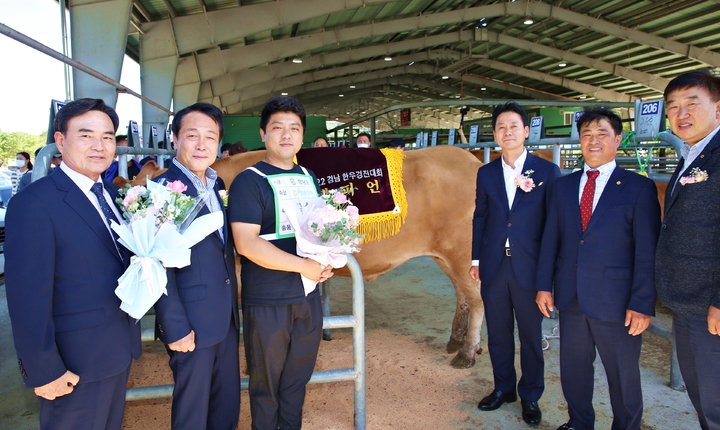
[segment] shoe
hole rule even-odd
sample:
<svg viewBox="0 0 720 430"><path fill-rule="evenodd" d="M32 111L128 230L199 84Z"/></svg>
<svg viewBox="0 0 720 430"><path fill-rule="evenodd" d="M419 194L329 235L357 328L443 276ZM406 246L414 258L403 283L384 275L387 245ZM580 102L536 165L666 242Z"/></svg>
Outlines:
<svg viewBox="0 0 720 430"><path fill-rule="evenodd" d="M527 401L521 399L522 413L522 417L525 423L531 426L536 426L540 423L542 418L542 414L537 402L535 401Z"/></svg>
<svg viewBox="0 0 720 430"><path fill-rule="evenodd" d="M517 397L515 392L510 392L504 393L498 390L494 390L492 393L481 400L478 405L478 409L485 411L492 411L497 409L504 403L511 403L516 401Z"/></svg>
<svg viewBox="0 0 720 430"><path fill-rule="evenodd" d="M566 423L556 429L558 430L573 430L575 429L568 424L570 423Z"/></svg>

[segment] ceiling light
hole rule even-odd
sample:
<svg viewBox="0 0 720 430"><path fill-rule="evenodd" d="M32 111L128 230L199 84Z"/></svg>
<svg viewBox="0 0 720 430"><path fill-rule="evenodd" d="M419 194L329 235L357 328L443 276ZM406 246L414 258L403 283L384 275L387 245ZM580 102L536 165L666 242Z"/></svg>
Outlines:
<svg viewBox="0 0 720 430"><path fill-rule="evenodd" d="M383 59L386 61L392 61L392 57L391 56L387 56Z"/></svg>
<svg viewBox="0 0 720 430"><path fill-rule="evenodd" d="M487 27L487 23L482 23L481 26L483 27Z"/></svg>
<svg viewBox="0 0 720 430"><path fill-rule="evenodd" d="M364 111L360 113L363 114L363 115L367 113Z"/></svg>
<svg viewBox="0 0 720 430"><path fill-rule="evenodd" d="M407 65L411 66L416 63L413 61L411 62Z"/></svg>
<svg viewBox="0 0 720 430"><path fill-rule="evenodd" d="M291 61L294 63L298 64L302 63L302 59L298 58L295 58Z"/></svg>
<svg viewBox="0 0 720 430"><path fill-rule="evenodd" d="M344 97L344 95L343 94L339 94L339 97Z"/></svg>
<svg viewBox="0 0 720 430"><path fill-rule="evenodd" d="M532 19L528 18L523 22L523 24L528 25L533 24L534 21Z"/></svg>
<svg viewBox="0 0 720 430"><path fill-rule="evenodd" d="M357 87L354 85L350 85L351 90L352 89L355 89Z"/></svg>
<svg viewBox="0 0 720 430"><path fill-rule="evenodd" d="M349 113L351 112L346 112L347 115L351 114Z"/></svg>
<svg viewBox="0 0 720 430"><path fill-rule="evenodd" d="M337 117L334 119L337 121L340 119Z"/></svg>
<svg viewBox="0 0 720 430"><path fill-rule="evenodd" d="M460 97L460 95L457 95L454 97L459 99Z"/></svg>
<svg viewBox="0 0 720 430"><path fill-rule="evenodd" d="M446 75L445 75L441 77L443 78L441 79L447 79L450 77Z"/></svg>
<svg viewBox="0 0 720 430"><path fill-rule="evenodd" d="M565 62L561 62L557 65L560 67L566 67L567 64Z"/></svg>
<svg viewBox="0 0 720 430"><path fill-rule="evenodd" d="M583 100L587 98L586 97L585 95L581 95L580 94L579 99Z"/></svg>
<svg viewBox="0 0 720 430"><path fill-rule="evenodd" d="M282 96L286 96L289 94L286 92L282 92L281 94Z"/></svg>
<svg viewBox="0 0 720 430"><path fill-rule="evenodd" d="M486 87L481 87L480 90L482 91L486 91Z"/></svg>

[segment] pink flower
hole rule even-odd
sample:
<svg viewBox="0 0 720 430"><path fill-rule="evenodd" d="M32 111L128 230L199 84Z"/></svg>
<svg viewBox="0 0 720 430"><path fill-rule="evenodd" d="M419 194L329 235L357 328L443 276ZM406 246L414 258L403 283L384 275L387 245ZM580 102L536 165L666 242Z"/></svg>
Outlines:
<svg viewBox="0 0 720 430"><path fill-rule="evenodd" d="M514 180L515 185L525 192L530 192L535 186L533 179L530 176L535 172L532 170L528 170L523 174L517 175Z"/></svg>
<svg viewBox="0 0 720 430"><path fill-rule="evenodd" d="M177 180L172 182L168 183L167 187L173 192L178 193L183 193L187 190L187 186L181 181Z"/></svg>
<svg viewBox="0 0 720 430"><path fill-rule="evenodd" d="M337 204L343 204L347 202L347 196L343 193L337 192L339 193L334 194L333 199L334 203Z"/></svg>
<svg viewBox="0 0 720 430"><path fill-rule="evenodd" d="M352 205L349 205L346 209L346 211L351 220L353 224L355 224L359 222L359 212L357 207Z"/></svg>
<svg viewBox="0 0 720 430"><path fill-rule="evenodd" d="M123 200L123 205L127 208L129 208L130 204L138 199L138 195L134 194L128 193Z"/></svg>

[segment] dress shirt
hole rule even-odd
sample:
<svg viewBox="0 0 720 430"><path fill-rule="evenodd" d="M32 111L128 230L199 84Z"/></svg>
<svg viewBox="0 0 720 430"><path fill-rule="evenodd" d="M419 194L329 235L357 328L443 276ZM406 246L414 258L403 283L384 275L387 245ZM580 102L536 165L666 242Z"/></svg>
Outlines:
<svg viewBox="0 0 720 430"><path fill-rule="evenodd" d="M113 234L107 221L106 217L103 213L97 198L91 190L92 186L97 182L103 185L102 177L101 174L96 182L86 176L77 172L72 169L63 161L60 166L63 171L80 189L86 196L95 208L112 237ZM103 186L103 195L109 206L113 211L119 222L122 222L123 218L120 214L116 206L108 192Z"/></svg>
<svg viewBox="0 0 720 430"><path fill-rule="evenodd" d="M588 179L586 172L590 170L598 170L600 173L596 180L596 186L595 193L593 197L593 202L592 209L595 210L597 204L612 173L616 167L616 160L611 160L613 161L600 166L596 169L592 169L586 163L580 181L578 197L578 204L580 203L585 185Z"/></svg>
<svg viewBox="0 0 720 430"><path fill-rule="evenodd" d="M714 137L720 128L720 125L709 134L694 145L689 145L688 143L684 142L680 150L683 161L681 173L684 173L686 169L690 166L697 157ZM679 174L673 187L674 187L683 175Z"/></svg>
<svg viewBox="0 0 720 430"><path fill-rule="evenodd" d="M198 196L204 196L207 192L209 194L206 200L206 206L211 213L221 211L222 207L215 194L214 189L215 183L217 179L217 174L215 170L209 167L206 169L205 174L207 185L194 173L174 158L173 162L186 176L192 183L198 192ZM217 231L219 232L220 236L224 242L223 227L220 227Z"/></svg>

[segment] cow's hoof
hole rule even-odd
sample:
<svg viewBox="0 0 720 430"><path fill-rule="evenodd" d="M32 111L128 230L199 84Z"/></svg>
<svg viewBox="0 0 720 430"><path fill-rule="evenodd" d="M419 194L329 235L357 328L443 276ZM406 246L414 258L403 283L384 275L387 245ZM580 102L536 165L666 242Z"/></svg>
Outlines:
<svg viewBox="0 0 720 430"><path fill-rule="evenodd" d="M463 355L460 351L453 359L451 362L451 367L458 369L464 369L473 367L475 363L475 357L469 358Z"/></svg>
<svg viewBox="0 0 720 430"><path fill-rule="evenodd" d="M447 353L451 354L456 352L460 350L464 344L463 342L456 341L452 339L450 339L446 345L446 349Z"/></svg>
<svg viewBox="0 0 720 430"><path fill-rule="evenodd" d="M322 338L325 341L330 341L334 340L331 334L329 333L323 333Z"/></svg>

